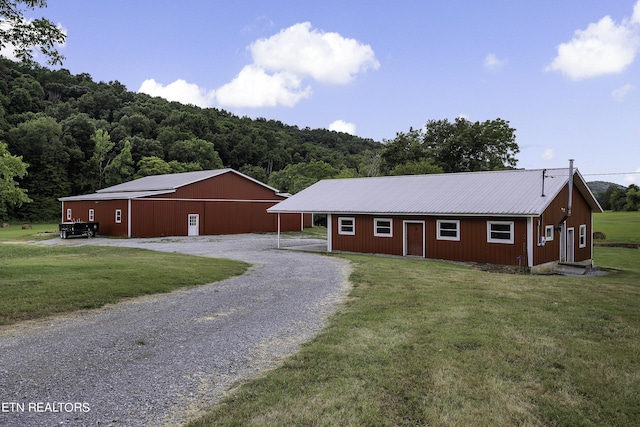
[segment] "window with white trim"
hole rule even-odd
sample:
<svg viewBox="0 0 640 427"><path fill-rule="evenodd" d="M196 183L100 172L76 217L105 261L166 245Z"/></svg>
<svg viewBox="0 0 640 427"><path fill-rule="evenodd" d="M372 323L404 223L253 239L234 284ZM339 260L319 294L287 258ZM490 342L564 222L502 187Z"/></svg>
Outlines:
<svg viewBox="0 0 640 427"><path fill-rule="evenodd" d="M587 229L586 224L583 224L579 226L579 247L582 248L586 247L587 237Z"/></svg>
<svg viewBox="0 0 640 427"><path fill-rule="evenodd" d="M554 238L554 226L552 225L547 225L545 228L545 240L548 241L552 241Z"/></svg>
<svg viewBox="0 0 640 427"><path fill-rule="evenodd" d="M351 217L338 217L338 234L343 235L355 235L355 218Z"/></svg>
<svg viewBox="0 0 640 427"><path fill-rule="evenodd" d="M392 219L375 218L374 221L374 236L381 237L392 237L392 223L393 225Z"/></svg>
<svg viewBox="0 0 640 427"><path fill-rule="evenodd" d="M88 220L92 222L95 220L95 213L94 209L89 209L88 214Z"/></svg>
<svg viewBox="0 0 640 427"><path fill-rule="evenodd" d="M460 220L436 220L436 236L437 240L441 240L460 241Z"/></svg>
<svg viewBox="0 0 640 427"><path fill-rule="evenodd" d="M117 223L121 223L122 217L122 211L120 209L116 209L115 212L115 222Z"/></svg>
<svg viewBox="0 0 640 427"><path fill-rule="evenodd" d="M514 221L487 221L487 241L492 243L514 244Z"/></svg>
<svg viewBox="0 0 640 427"><path fill-rule="evenodd" d="M66 211L66 219L69 221L73 220L72 219L72 209L68 208Z"/></svg>

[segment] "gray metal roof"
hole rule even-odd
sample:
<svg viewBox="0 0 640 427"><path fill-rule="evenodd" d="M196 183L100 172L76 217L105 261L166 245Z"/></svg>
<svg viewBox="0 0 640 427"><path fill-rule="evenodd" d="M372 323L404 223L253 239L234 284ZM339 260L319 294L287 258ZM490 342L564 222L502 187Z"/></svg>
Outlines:
<svg viewBox="0 0 640 427"><path fill-rule="evenodd" d="M134 199L152 196L172 193L178 188L207 179L227 173L234 173L254 182L277 193L278 190L248 176L229 168L224 169L201 171L149 176L99 190L96 193L83 195L59 198L58 200L63 201L102 200L111 200Z"/></svg>
<svg viewBox="0 0 640 427"><path fill-rule="evenodd" d="M267 210L272 213L300 212L337 213L473 215L508 215L517 216L540 215L548 205L568 182L569 168L561 169L546 169L544 181L544 198L542 194L543 170L517 170L383 177L322 180ZM581 191L595 211L602 211L578 171L574 169L576 188Z"/></svg>
<svg viewBox="0 0 640 427"><path fill-rule="evenodd" d="M58 199L60 201L91 201L114 200L124 200L141 198L166 194L175 192L175 190L161 190L159 191L129 191L117 192L95 193L83 195L63 197Z"/></svg>

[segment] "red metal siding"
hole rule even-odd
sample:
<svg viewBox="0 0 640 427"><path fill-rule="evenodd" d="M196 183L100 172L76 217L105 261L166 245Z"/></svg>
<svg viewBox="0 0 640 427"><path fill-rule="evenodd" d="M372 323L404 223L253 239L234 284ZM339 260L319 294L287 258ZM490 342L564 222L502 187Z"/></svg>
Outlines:
<svg viewBox="0 0 640 427"><path fill-rule="evenodd" d="M199 214L199 234L230 234L254 232L277 232L278 216L266 213L267 209L284 199L266 187L232 172L227 173L191 184L178 189L173 193L152 198L138 199L131 200L131 237L148 237L182 235L188 235L188 214ZM92 201L72 202L65 202L63 206L62 219L66 219L66 209L71 208L75 219L88 220L88 209L95 208L95 220L100 222L100 235L126 236L128 232L127 223L128 215L127 200L93 202ZM303 218L306 226L311 226L311 215L291 214L282 214L281 219L281 231L300 231ZM115 209L122 209L122 221L119 225L115 223Z"/></svg>
<svg viewBox="0 0 640 427"><path fill-rule="evenodd" d="M374 253L396 255L403 255L403 221L401 217L393 217L393 237L378 237L374 236L374 218L392 218L387 216L347 215L332 215L332 248L336 250L354 252ZM355 218L355 235L342 235L338 233L338 217L351 217Z"/></svg>
<svg viewBox="0 0 640 427"><path fill-rule="evenodd" d="M188 214L199 214L199 235L234 234L256 232L277 232L277 215L267 214L266 210L276 202L203 201L165 200L142 199L132 201L132 237L144 237L188 235ZM301 214L282 214L281 219L281 231L299 231L301 227Z"/></svg>
<svg viewBox="0 0 640 427"><path fill-rule="evenodd" d="M201 199L221 199L244 200L275 200L280 201L285 198L276 195L273 191L255 182L245 178L232 172L228 172L223 174L182 187L177 189L175 193L161 197L192 199L196 198Z"/></svg>
<svg viewBox="0 0 640 427"><path fill-rule="evenodd" d="M547 240L542 247L537 244L539 236L538 232L537 221L540 220L540 233L544 237L545 226L550 225L556 228L564 216L568 203L568 184L550 204L545 211L541 218L534 219L534 265L557 261L560 259L560 247L561 237L559 231L554 230L553 240ZM574 190L572 200L572 215L566 219L567 227L575 229L575 247L574 249L575 261L584 261L592 258L591 250L592 228L592 211L586 200L580 192L576 190L574 185ZM586 247L579 249L579 225L585 224L587 228L586 241Z"/></svg>
<svg viewBox="0 0 640 427"><path fill-rule="evenodd" d="M526 264L526 232L527 220L523 218L495 218L491 217L473 218L466 217L450 218L411 216L393 216L393 237L374 237L374 218L386 218L382 216L356 215L332 215L332 249L341 251L403 255L404 247L404 221L425 221L425 230L426 254L427 258L512 265ZM514 221L514 244L492 243L487 242L487 224L488 220L497 221ZM436 240L436 224L438 219L460 219L460 241ZM355 235L339 235L338 230L338 217L353 217L356 221L356 228Z"/></svg>
<svg viewBox="0 0 640 427"><path fill-rule="evenodd" d="M111 201L68 201L63 203L62 216L62 221L66 221L66 209L72 209L72 217L74 220L89 221L89 210L94 208L94 221L100 222L99 229L99 235L122 236L127 236L127 231L128 205L126 200L113 200ZM121 209L121 223L115 223L115 213L117 209Z"/></svg>
<svg viewBox="0 0 640 427"><path fill-rule="evenodd" d="M428 222L427 233L427 257L430 258L472 262L489 263L509 265L526 265L526 219L522 218L484 217L477 218L473 217L447 218L434 217ZM513 243L494 243L488 242L487 229L489 221L513 221L514 225ZM436 235L436 225L438 219L455 219L460 220L459 241L437 240Z"/></svg>

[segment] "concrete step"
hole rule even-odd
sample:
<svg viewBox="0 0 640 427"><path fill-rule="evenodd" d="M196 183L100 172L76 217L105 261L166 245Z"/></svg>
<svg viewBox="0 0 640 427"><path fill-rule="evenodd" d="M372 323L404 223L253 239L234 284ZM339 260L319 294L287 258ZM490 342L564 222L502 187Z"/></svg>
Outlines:
<svg viewBox="0 0 640 427"><path fill-rule="evenodd" d="M580 275L588 275L593 271L593 267L589 264L573 263L559 263L553 270L554 274L571 276Z"/></svg>

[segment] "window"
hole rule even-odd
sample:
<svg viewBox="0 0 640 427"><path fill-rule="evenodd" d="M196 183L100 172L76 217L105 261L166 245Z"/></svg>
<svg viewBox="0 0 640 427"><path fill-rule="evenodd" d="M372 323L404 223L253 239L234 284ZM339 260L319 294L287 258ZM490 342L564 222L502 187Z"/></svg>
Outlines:
<svg viewBox="0 0 640 427"><path fill-rule="evenodd" d="M338 220L338 234L345 235L355 235L355 218L339 217Z"/></svg>
<svg viewBox="0 0 640 427"><path fill-rule="evenodd" d="M381 237L392 237L392 219L374 219L374 236Z"/></svg>
<svg viewBox="0 0 640 427"><path fill-rule="evenodd" d="M554 238L554 226L552 225L547 225L545 228L545 240L548 241L552 241Z"/></svg>
<svg viewBox="0 0 640 427"><path fill-rule="evenodd" d="M579 247L582 248L586 247L586 243L587 239L586 240L587 234L587 229L586 224L582 224L579 228Z"/></svg>
<svg viewBox="0 0 640 427"><path fill-rule="evenodd" d="M115 210L115 222L117 223L121 223L121 219L122 213L120 209L116 209L118 210Z"/></svg>
<svg viewBox="0 0 640 427"><path fill-rule="evenodd" d="M460 220L437 220L436 225L436 232L437 240L443 240L460 241L460 235L459 231L460 227Z"/></svg>
<svg viewBox="0 0 640 427"><path fill-rule="evenodd" d="M90 222L94 221L95 218L94 209L89 209L88 215L88 219Z"/></svg>
<svg viewBox="0 0 640 427"><path fill-rule="evenodd" d="M67 209L66 212L66 218L68 221L72 220L72 209Z"/></svg>
<svg viewBox="0 0 640 427"><path fill-rule="evenodd" d="M495 243L514 244L514 221L487 221L487 241L491 243Z"/></svg>

